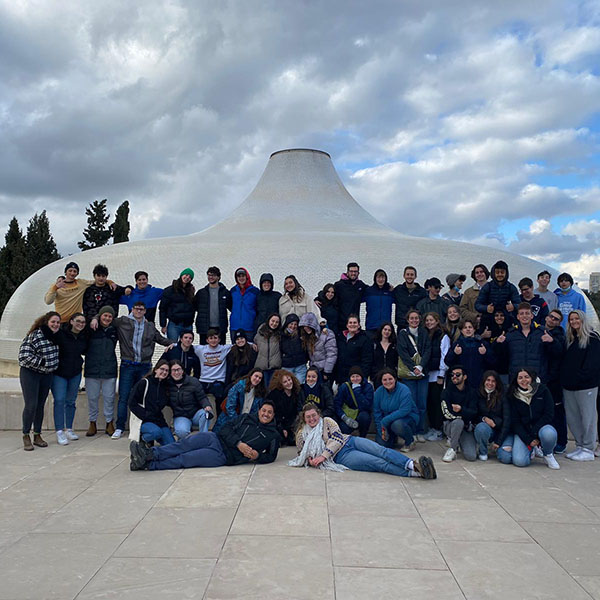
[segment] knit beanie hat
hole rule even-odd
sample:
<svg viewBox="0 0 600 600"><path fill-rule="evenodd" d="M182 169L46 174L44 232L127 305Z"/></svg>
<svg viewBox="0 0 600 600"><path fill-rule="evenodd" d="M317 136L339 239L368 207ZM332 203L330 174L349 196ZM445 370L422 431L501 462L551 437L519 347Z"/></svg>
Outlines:
<svg viewBox="0 0 600 600"><path fill-rule="evenodd" d="M114 318L115 314L115 310L110 306L106 305L106 306L101 307L98 313L98 317L105 313L111 314Z"/></svg>
<svg viewBox="0 0 600 600"><path fill-rule="evenodd" d="M349 373L349 377L356 374L356 375L360 375L364 380L364 375L362 370L361 367L357 366L353 366L355 367L350 368Z"/></svg>
<svg viewBox="0 0 600 600"><path fill-rule="evenodd" d="M238 339L242 338L247 339L247 335L244 329L237 329L233 335L233 343L235 343Z"/></svg>
<svg viewBox="0 0 600 600"><path fill-rule="evenodd" d="M194 272L191 268L187 268L183 270L182 270L180 274L180 278L184 275L189 275L192 281L194 278Z"/></svg>
<svg viewBox="0 0 600 600"><path fill-rule="evenodd" d="M75 268L79 274L80 269L78 264L74 262L70 262L68 263L67 263L64 269L65 274L67 270L71 268Z"/></svg>
<svg viewBox="0 0 600 600"><path fill-rule="evenodd" d="M463 274L451 273L446 276L446 281L447 285L451 288L455 285L456 281L460 280L465 281L467 276Z"/></svg>

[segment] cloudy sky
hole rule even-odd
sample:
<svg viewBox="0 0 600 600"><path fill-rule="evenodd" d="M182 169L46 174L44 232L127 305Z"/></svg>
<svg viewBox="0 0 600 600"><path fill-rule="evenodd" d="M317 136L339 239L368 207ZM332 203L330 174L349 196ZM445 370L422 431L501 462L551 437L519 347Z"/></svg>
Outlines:
<svg viewBox="0 0 600 600"><path fill-rule="evenodd" d="M591 270L600 271L600 191L598 138L600 127L600 3L571 1L347 1L182 2L40 1L0 0L0 222L2 236L13 214L24 227L34 212L47 209L60 252L74 252L85 223L84 209L91 200L107 198L112 212L124 200L131 202L132 239L193 233L222 219L252 190L272 152L287 147L313 147L329 152L346 186L359 202L381 220L406 233L472 241L514 251L571 271L584 285Z"/></svg>

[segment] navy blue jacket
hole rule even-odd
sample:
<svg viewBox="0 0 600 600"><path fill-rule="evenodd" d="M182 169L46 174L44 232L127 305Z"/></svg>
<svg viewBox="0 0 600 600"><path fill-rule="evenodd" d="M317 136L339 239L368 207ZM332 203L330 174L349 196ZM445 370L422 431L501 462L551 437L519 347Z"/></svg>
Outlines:
<svg viewBox="0 0 600 600"><path fill-rule="evenodd" d="M359 412L372 412L374 395L374 390L372 385L363 379L360 386L352 389L356 403L354 401L346 382L340 384L334 400L334 405L336 414L339 419L344 415L343 406L344 404L353 409L358 408ZM351 388L353 384L348 381Z"/></svg>
<svg viewBox="0 0 600 600"><path fill-rule="evenodd" d="M181 346L181 342L179 342L172 348L164 352L160 359L169 360L167 361L178 360L182 363L186 375L192 375L198 379L200 376L200 370L201 368L200 361L194 350L193 345L186 353Z"/></svg>
<svg viewBox="0 0 600 600"><path fill-rule="evenodd" d="M394 302L394 295L390 288L389 284L385 284L381 289L376 283L365 288L362 299L366 304L366 324L365 328L368 330L376 330L383 322L391 321L392 309Z"/></svg>
<svg viewBox="0 0 600 600"><path fill-rule="evenodd" d="M103 379L107 379L116 378L118 369L115 349L118 339L118 334L116 329L112 324L105 328L99 323L97 329L89 332L88 343L84 368L84 374L86 378Z"/></svg>
<svg viewBox="0 0 600 600"><path fill-rule="evenodd" d="M495 357L494 352L490 344L486 341L481 340L479 337L464 337L462 334L458 339L451 347L445 357L445 362L450 368L459 364L463 366L467 375L467 385L473 388L478 388L481 382L482 376L484 371L495 366ZM478 352L482 343L486 349L486 353L482 355ZM462 350L461 354L456 354L455 350L458 345Z"/></svg>

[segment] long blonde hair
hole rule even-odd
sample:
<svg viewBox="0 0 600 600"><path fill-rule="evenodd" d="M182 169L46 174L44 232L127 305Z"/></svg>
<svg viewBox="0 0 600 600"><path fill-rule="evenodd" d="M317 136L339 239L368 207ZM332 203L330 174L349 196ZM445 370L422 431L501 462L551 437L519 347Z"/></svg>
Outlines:
<svg viewBox="0 0 600 600"><path fill-rule="evenodd" d="M598 337L598 333L592 328L588 321L584 312L578 309L570 311L568 317L572 314L577 314L581 321L581 326L578 334L575 334L567 317L567 329L566 331L567 347L570 347L573 342L577 339L578 341L579 348L584 349L588 346L590 337L592 335Z"/></svg>

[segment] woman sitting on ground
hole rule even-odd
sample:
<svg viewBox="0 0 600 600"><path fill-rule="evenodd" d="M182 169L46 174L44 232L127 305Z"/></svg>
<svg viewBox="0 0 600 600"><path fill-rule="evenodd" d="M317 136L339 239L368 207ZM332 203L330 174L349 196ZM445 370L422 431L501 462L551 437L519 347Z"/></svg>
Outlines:
<svg viewBox="0 0 600 600"><path fill-rule="evenodd" d="M501 462L521 467L527 467L535 457L543 457L548 467L552 469L559 469L560 467L553 454L557 439L557 430L552 426L554 411L554 403L551 393L545 385L541 384L535 372L528 367L524 367L519 370L511 383L507 394L510 406L512 434L505 439L497 450L497 457Z"/></svg>
<svg viewBox="0 0 600 600"><path fill-rule="evenodd" d="M278 369L274 374L269 387L269 392L267 398L274 404L277 417L277 426L282 439L282 444L290 446L295 444L294 437L294 428L299 406L303 406L303 394L301 385L297 378L290 372L283 369Z"/></svg>
<svg viewBox="0 0 600 600"><path fill-rule="evenodd" d="M316 367L310 367L307 371L305 384L302 385L303 397L303 404L312 403L318 407L324 417L335 418L335 412L333 394L330 387L323 381L322 376ZM303 408L300 405L299 409Z"/></svg>
<svg viewBox="0 0 600 600"><path fill-rule="evenodd" d="M425 479L435 479L437 476L432 459L424 456L415 461L396 451L382 446L368 439L342 434L335 420L328 417L322 417L320 411L316 405L308 402L300 413L299 424L295 436L298 455L295 459L289 461L287 465L297 467L304 466L337 471L348 469L360 471L381 472L404 477L421 477Z"/></svg>
<svg viewBox="0 0 600 600"><path fill-rule="evenodd" d="M167 381L170 371L168 361L160 359L149 373L136 383L129 396L129 410L142 421L140 432L141 437L144 442L150 443L157 441L162 445L169 444L175 441L172 433L163 415L163 409L168 405Z"/></svg>
<svg viewBox="0 0 600 600"><path fill-rule="evenodd" d="M337 419L343 433L350 434L357 430L360 437L366 437L371 423L374 391L372 386L365 378L362 369L357 366L350 368L348 380L339 385L334 401L335 410Z"/></svg>
<svg viewBox="0 0 600 600"><path fill-rule="evenodd" d="M216 434L225 424L235 419L239 414L253 414L257 413L263 401L266 397L266 390L264 384L264 379L262 370L258 368L253 368L247 376L239 380L229 389L228 396L224 403L223 409L217 420L214 430Z"/></svg>

